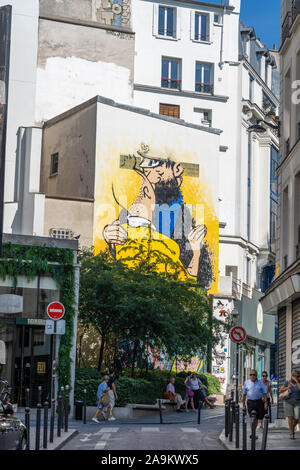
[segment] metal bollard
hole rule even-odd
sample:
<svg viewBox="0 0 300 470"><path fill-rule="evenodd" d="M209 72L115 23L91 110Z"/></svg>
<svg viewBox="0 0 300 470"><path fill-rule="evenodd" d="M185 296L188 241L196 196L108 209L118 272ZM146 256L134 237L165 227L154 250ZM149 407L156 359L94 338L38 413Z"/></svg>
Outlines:
<svg viewBox="0 0 300 470"><path fill-rule="evenodd" d="M30 450L30 390L28 387L26 390L26 399L25 418L25 424L27 431L27 443L26 450Z"/></svg>
<svg viewBox="0 0 300 470"><path fill-rule="evenodd" d="M160 420L160 424L163 424L162 412L161 403L161 399L159 399L159 406Z"/></svg>
<svg viewBox="0 0 300 470"><path fill-rule="evenodd" d="M243 408L243 450L247 450L247 423L246 419L247 413L247 409L245 408Z"/></svg>
<svg viewBox="0 0 300 470"><path fill-rule="evenodd" d="M272 406L270 398L268 400L268 411L269 419L269 423L272 423Z"/></svg>
<svg viewBox="0 0 300 470"><path fill-rule="evenodd" d="M35 450L40 450L40 435L41 415L41 410L42 406L41 402L42 388L40 385L38 388L38 401L37 405L36 424L36 435Z"/></svg>
<svg viewBox="0 0 300 470"><path fill-rule="evenodd" d="M233 427L234 403L231 399L229 405L230 408L230 412L229 429L229 442L232 442L233 436Z"/></svg>
<svg viewBox="0 0 300 470"><path fill-rule="evenodd" d="M60 425L62 431L64 428L64 410L65 394L65 390L64 386L61 386L61 395L62 399L61 412L61 418Z"/></svg>
<svg viewBox="0 0 300 470"><path fill-rule="evenodd" d="M60 394L58 397L58 409L57 426L57 437L59 437L61 436L61 432L62 414L62 397Z"/></svg>
<svg viewBox="0 0 300 470"><path fill-rule="evenodd" d="M227 438L229 434L229 430L230 414L230 399L226 399L225 402L225 437Z"/></svg>
<svg viewBox="0 0 300 470"><path fill-rule="evenodd" d="M55 400L53 397L51 400L51 410L50 427L50 443L53 443L54 437L54 428L55 410Z"/></svg>
<svg viewBox="0 0 300 470"><path fill-rule="evenodd" d="M66 385L65 390L65 396L64 409L65 413L64 424L65 425L64 430L66 432L68 432L68 425L69 407L69 387L70 386Z"/></svg>
<svg viewBox="0 0 300 470"><path fill-rule="evenodd" d="M267 415L265 415L264 423L263 434L261 449L262 450L266 450L267 440L268 432L269 420L269 416Z"/></svg>
<svg viewBox="0 0 300 470"><path fill-rule="evenodd" d="M235 408L236 416L235 424L236 428L236 449L239 449L239 445L240 429L240 409L239 404L236 404Z"/></svg>
<svg viewBox="0 0 300 470"><path fill-rule="evenodd" d="M83 423L86 424L86 415L87 399L87 391L88 390L84 389L84 398L83 413Z"/></svg>
<svg viewBox="0 0 300 470"><path fill-rule="evenodd" d="M202 402L203 401L199 400L198 409L198 425L200 425L201 416Z"/></svg>
<svg viewBox="0 0 300 470"><path fill-rule="evenodd" d="M256 411L253 410L251 413L252 422L251 437L251 450L256 450Z"/></svg>
<svg viewBox="0 0 300 470"><path fill-rule="evenodd" d="M44 404L44 421L43 442L43 449L47 449L48 428L48 409L49 405L48 401L45 401Z"/></svg>

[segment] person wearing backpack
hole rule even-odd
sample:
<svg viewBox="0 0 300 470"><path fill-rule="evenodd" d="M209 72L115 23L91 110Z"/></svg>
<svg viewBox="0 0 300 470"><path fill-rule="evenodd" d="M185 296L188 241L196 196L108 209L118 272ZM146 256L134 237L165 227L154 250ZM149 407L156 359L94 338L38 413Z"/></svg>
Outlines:
<svg viewBox="0 0 300 470"><path fill-rule="evenodd" d="M107 409L108 417L108 421L111 421L111 406L110 402L109 393L110 388L108 387L109 377L108 375L105 375L102 380L98 387L97 394L97 407L96 412L92 420L93 421L99 424L100 422L98 419L99 414L101 413L103 414L104 409Z"/></svg>

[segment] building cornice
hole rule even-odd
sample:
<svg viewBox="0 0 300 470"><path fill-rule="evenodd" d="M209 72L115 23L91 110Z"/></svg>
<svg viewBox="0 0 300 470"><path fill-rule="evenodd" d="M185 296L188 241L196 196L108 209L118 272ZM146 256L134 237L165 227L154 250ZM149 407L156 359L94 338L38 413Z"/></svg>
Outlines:
<svg viewBox="0 0 300 470"><path fill-rule="evenodd" d="M243 65L255 78L259 83L260 85L269 96L271 94L270 99L275 102L276 106L278 107L280 106L280 102L278 98L274 95L273 91L269 88L260 76L255 70L252 66L247 60L248 59L244 58L242 60Z"/></svg>
<svg viewBox="0 0 300 470"><path fill-rule="evenodd" d="M147 85L139 84L134 83L134 90L137 91L149 92L151 93L166 94L184 97L188 97L212 101L227 102L229 98L228 96L216 95L204 94L190 91L180 90L173 90L168 88L164 88Z"/></svg>
<svg viewBox="0 0 300 470"><path fill-rule="evenodd" d="M294 145L288 154L282 161L277 168L277 174L278 174L284 170L284 169L289 163L293 158L297 152L298 151L300 151L300 138Z"/></svg>
<svg viewBox="0 0 300 470"><path fill-rule="evenodd" d="M170 4L170 3L174 4L174 3L178 4L183 3L183 4L187 4L193 8L198 9L196 8L202 7L206 7L212 9L222 10L226 10L230 12L234 12L235 14L235 7L231 6L225 6L218 4L205 2L198 0L192 0L194 1L188 0L174 0L170 1L166 0L162 0L162 3L166 3ZM152 3L160 3L160 0L146 0Z"/></svg>
<svg viewBox="0 0 300 470"><path fill-rule="evenodd" d="M83 20L72 18L64 17L56 15L51 15L47 14L47 15L40 14L39 19L42 20L46 20L55 22L64 23L80 26L100 29L128 34L133 36L136 34L130 28L107 25L93 21Z"/></svg>

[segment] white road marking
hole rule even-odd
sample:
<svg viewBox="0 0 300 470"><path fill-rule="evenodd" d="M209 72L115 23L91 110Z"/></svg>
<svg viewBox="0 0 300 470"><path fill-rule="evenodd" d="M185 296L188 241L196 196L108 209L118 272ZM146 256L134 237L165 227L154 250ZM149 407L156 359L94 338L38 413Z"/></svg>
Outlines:
<svg viewBox="0 0 300 470"><path fill-rule="evenodd" d="M160 432L160 429L157 427L142 427L141 430L143 432Z"/></svg>
<svg viewBox="0 0 300 470"><path fill-rule="evenodd" d="M188 433L193 433L197 432L199 433L200 431L198 429L194 428L181 428L182 431Z"/></svg>
<svg viewBox="0 0 300 470"><path fill-rule="evenodd" d="M81 442L86 442L92 440L91 438L87 437L83 438L85 439L80 439Z"/></svg>
<svg viewBox="0 0 300 470"><path fill-rule="evenodd" d="M109 433L116 432L121 428L117 427L103 427L105 428L101 428L99 431L100 434L100 432L103 433Z"/></svg>
<svg viewBox="0 0 300 470"><path fill-rule="evenodd" d="M99 441L95 446L94 448L95 450L100 449L104 449L104 448L107 443L106 441Z"/></svg>

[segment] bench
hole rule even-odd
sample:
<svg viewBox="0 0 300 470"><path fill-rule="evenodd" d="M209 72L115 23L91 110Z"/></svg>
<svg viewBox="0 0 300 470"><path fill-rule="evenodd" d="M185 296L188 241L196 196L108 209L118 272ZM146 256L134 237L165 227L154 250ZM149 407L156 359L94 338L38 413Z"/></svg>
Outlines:
<svg viewBox="0 0 300 470"><path fill-rule="evenodd" d="M128 404L127 407L132 409L132 417L140 417L153 413L157 414L159 412L159 408L158 403L154 404ZM161 409L166 411L166 407L162 405Z"/></svg>

